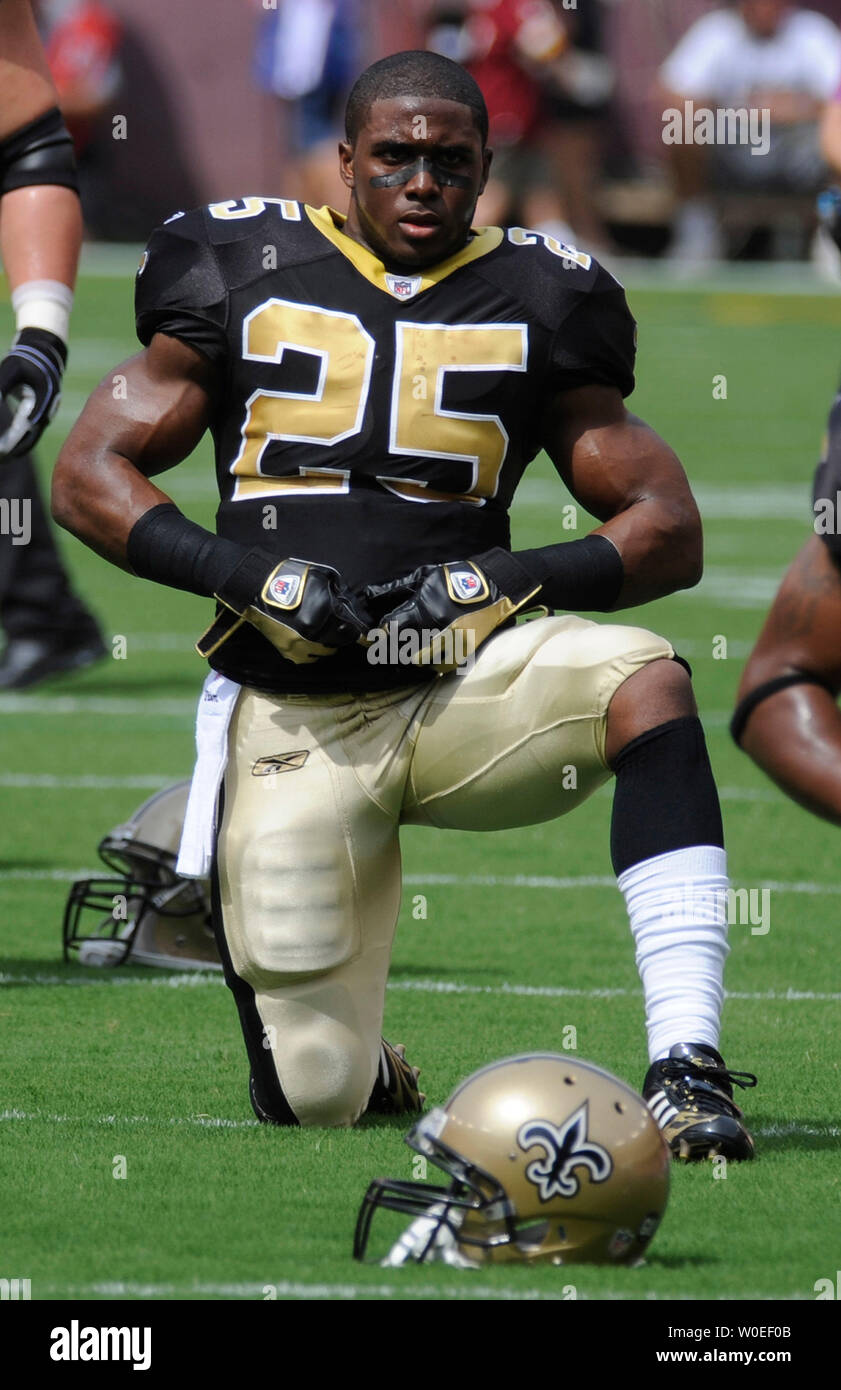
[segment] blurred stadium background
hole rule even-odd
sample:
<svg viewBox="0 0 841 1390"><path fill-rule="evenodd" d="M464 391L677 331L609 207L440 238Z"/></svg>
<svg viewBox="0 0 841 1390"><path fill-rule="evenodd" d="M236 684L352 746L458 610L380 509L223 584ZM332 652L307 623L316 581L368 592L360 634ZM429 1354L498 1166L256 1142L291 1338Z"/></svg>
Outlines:
<svg viewBox="0 0 841 1390"><path fill-rule="evenodd" d="M558 1271L488 1272L472 1283L448 1270L360 1271L349 1260L354 1212L374 1174L413 1175L401 1122L367 1123L359 1134L271 1133L252 1122L235 1011L218 979L128 968L114 975L60 965L60 919L70 880L96 868L95 843L157 787L190 773L194 706L203 669L191 646L206 620L201 600L137 583L65 536L60 541L77 584L125 655L31 692L1 694L3 834L0 897L4 1034L0 1140L4 1150L4 1274L32 1277L33 1297L262 1298L421 1297L560 1297ZM838 975L827 965L837 937L837 831L792 806L731 744L726 728L741 668L784 568L810 530L809 485L837 375L841 298L807 260L713 267L688 288L656 254L667 245L670 210L654 74L689 23L712 6L700 0L619 0L601 7L615 76L603 188L616 243L651 258L617 263L640 327L639 384L631 405L672 443L685 463L705 518L707 569L701 586L627 615L667 634L690 661L719 784L735 885L771 890L770 931L733 925L724 1039L730 1064L759 1071L761 1086L748 1097L761 1160L714 1182L711 1168L675 1170L670 1209L644 1271L576 1271L581 1298L814 1298L814 1282L837 1269L838 1147ZM622 904L609 872L607 790L567 822L489 836L406 834L407 884L387 1008L387 1035L406 1042L436 1103L472 1068L508 1052L559 1045L561 1026L576 1026L578 1050L639 1086L645 1067L641 1004ZM283 174L289 160L274 100L254 85L254 44L264 9L245 0L111 0L121 26L119 87L101 119L124 115L126 138L102 141L110 212L82 258L63 408L38 452L45 485L57 450L96 381L135 348L131 304L136 245L173 208L261 191L296 195ZM565 494L544 457L530 469L513 511L515 546L557 541ZM360 63L424 40L428 6L359 0ZM196 521L212 525L214 484L208 440L165 484ZM814 0L812 7L841 22L841 0ZM0 342L13 330L9 302L0 296ZM113 1155L127 1156L128 1181L112 1181Z"/></svg>

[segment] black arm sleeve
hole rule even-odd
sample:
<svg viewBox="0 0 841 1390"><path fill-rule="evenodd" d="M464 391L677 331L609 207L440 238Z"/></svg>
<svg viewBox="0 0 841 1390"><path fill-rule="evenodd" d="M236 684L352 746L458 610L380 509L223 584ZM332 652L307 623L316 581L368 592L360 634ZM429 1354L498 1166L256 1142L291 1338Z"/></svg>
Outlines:
<svg viewBox="0 0 841 1390"><path fill-rule="evenodd" d="M177 337L202 353L218 366L228 354L226 327L228 307L227 289L214 252L205 235L201 210L176 216L153 233L141 260L135 286L135 311L137 336L145 347L157 331Z"/></svg>

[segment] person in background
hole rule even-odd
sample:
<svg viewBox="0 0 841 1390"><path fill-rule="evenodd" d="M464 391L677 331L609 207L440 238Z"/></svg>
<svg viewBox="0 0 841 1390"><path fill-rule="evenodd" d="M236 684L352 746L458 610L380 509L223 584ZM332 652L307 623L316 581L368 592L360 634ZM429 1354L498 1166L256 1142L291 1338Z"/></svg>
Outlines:
<svg viewBox="0 0 841 1390"><path fill-rule="evenodd" d="M562 10L550 0L465 0L433 10L426 47L462 63L479 84L488 105L494 159L491 177L476 209L479 225L504 225L516 221L568 243L575 241L589 250L607 247L608 237L599 216L594 192L600 163L600 133L598 122L613 83L610 66L597 50L600 42L599 14L591 4L586 15Z"/></svg>
<svg viewBox="0 0 841 1390"><path fill-rule="evenodd" d="M58 100L74 145L85 225L89 235L98 236L108 225L107 201L109 193L105 155L111 132L107 117L122 84L122 71L119 58L122 30L117 18L97 0L36 0L35 13L44 44L47 61L58 95Z"/></svg>
<svg viewBox="0 0 841 1390"><path fill-rule="evenodd" d="M0 7L0 248L16 323L14 340L0 363L0 588L0 618L7 640L0 664L0 689L21 689L56 673L88 666L106 652L97 622L71 589L41 502L31 451L57 409L66 357L69 322L82 230L82 223L71 140L57 105L57 97L28 0L4 0Z"/></svg>
<svg viewBox="0 0 841 1390"><path fill-rule="evenodd" d="M678 202L669 257L683 262L703 262L718 258L723 253L723 241L713 199L715 189L801 194L817 191L827 174L818 137L818 120L841 75L841 32L827 17L783 0L739 0L729 8L720 8L695 21L659 70L664 107L684 111L685 100L707 109L745 108L770 113L768 150L756 155L750 143L673 143L669 147Z"/></svg>
<svg viewBox="0 0 841 1390"><path fill-rule="evenodd" d="M841 391L830 409L822 455L813 480L812 531L786 571L741 678L731 730L735 742L790 798L821 818L841 826L841 713L837 704L841 691ZM841 179L841 87L826 108L820 130L821 147L835 175ZM827 229L837 244L841 244L841 198L831 201Z"/></svg>
<svg viewBox="0 0 841 1390"><path fill-rule="evenodd" d="M278 99L280 134L287 148L286 174L289 186L301 190L303 201L315 207L338 202L344 196L336 170L336 149L342 134L344 103L358 65L361 22L360 0L278 0L277 7L265 13L258 30L253 70L258 87Z"/></svg>

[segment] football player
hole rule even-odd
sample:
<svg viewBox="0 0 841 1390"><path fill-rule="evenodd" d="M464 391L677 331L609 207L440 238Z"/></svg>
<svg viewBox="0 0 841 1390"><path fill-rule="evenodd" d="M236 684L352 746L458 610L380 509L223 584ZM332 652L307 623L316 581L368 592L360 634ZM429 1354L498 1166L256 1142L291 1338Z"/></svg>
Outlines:
<svg viewBox="0 0 841 1390"><path fill-rule="evenodd" d="M0 499L9 513L0 537L0 610L8 641L0 663L0 688L23 688L57 672L85 667L105 654L96 622L70 588L45 514L30 453L57 409L66 359L69 322L82 229L72 141L64 123L28 0L0 0L0 247L16 321L16 334L9 350L0 362Z"/></svg>
<svg viewBox="0 0 841 1390"><path fill-rule="evenodd" d="M586 254L523 229L472 228L473 210L490 172L485 101L470 75L440 55L408 51L374 63L357 81L348 102L339 169L350 194L347 215L285 199L243 198L176 215L152 235L137 278L137 329L145 350L119 368L127 387L115 401L110 373L89 401L61 454L54 481L55 517L112 562L142 577L218 600L217 617L198 646L212 662L196 727L200 751L178 868L202 873L209 845L200 810L217 817L212 879L220 952L241 1016L257 1116L277 1124L349 1125L362 1113L375 1072L391 946L401 895L400 823L484 830L557 818L616 775L610 849L629 913L645 995L651 1064L645 1094L676 1155L750 1157L754 1146L731 1095L734 1078L717 1051L726 940L726 866L719 806L688 674L668 641L642 628L581 620L578 610L611 612L697 583L701 572L701 521L674 452L622 404L633 387L634 325L620 285ZM589 537L512 554L507 510L526 464L545 447L575 497L603 522ZM217 535L191 522L150 478L186 458L208 427L214 435L220 496ZM538 604L565 612L516 626L513 619Z"/></svg>
<svg viewBox="0 0 841 1390"><path fill-rule="evenodd" d="M804 544L785 575L741 679L731 730L736 743L793 799L822 818L841 825L841 714L836 703L841 692L841 391L831 407L822 459L816 470L813 487L813 534ZM826 107L821 128L822 150L837 176L841 176L841 88ZM819 200L819 209L828 234L841 250L841 198L835 188Z"/></svg>
<svg viewBox="0 0 841 1390"><path fill-rule="evenodd" d="M741 678L731 731L736 742L790 797L824 819L841 825L841 715L837 703L841 690L841 432L841 394L830 412L825 454L814 475L814 534L805 542L786 573Z"/></svg>

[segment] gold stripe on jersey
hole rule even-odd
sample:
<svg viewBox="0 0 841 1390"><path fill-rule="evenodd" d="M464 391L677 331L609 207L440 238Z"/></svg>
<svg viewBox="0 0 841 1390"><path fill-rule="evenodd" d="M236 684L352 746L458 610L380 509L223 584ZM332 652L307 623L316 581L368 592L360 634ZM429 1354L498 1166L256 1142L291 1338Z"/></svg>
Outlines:
<svg viewBox="0 0 841 1390"><path fill-rule="evenodd" d="M367 247L349 237L340 228L347 218L325 205L318 209L305 205L306 214L312 223L354 266L370 283L393 298L386 279L386 269L382 261ZM439 283L456 270L486 255L497 248L503 240L503 230L497 227L475 228L473 237L461 250L432 267L421 272L419 294Z"/></svg>

